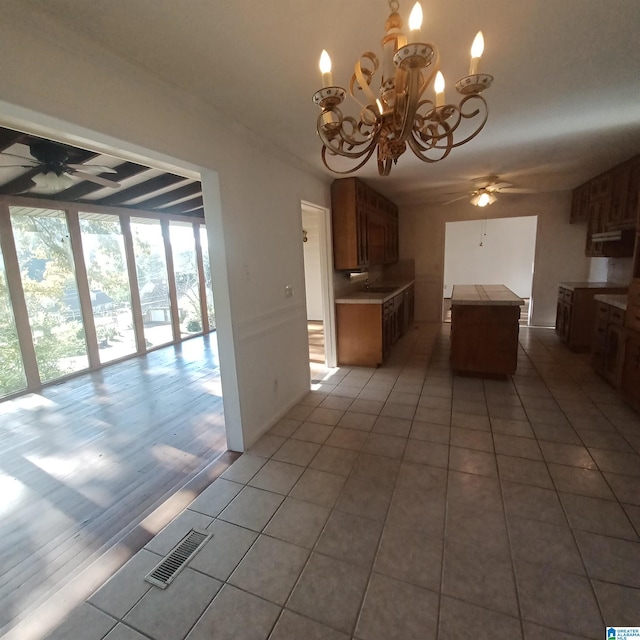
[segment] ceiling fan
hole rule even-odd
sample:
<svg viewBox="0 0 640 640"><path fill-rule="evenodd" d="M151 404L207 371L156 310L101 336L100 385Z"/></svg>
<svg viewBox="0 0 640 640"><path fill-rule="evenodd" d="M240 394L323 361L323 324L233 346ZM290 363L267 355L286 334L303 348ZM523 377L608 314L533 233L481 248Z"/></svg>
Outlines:
<svg viewBox="0 0 640 640"><path fill-rule="evenodd" d="M473 206L483 207L492 204L497 200L496 194L512 194L535 193L536 191L531 189L515 188L511 183L499 181L498 176L489 176L481 178L475 179L473 190L465 194L443 203L445 205L467 198Z"/></svg>
<svg viewBox="0 0 640 640"><path fill-rule="evenodd" d="M78 179L85 180L98 184L104 187L115 189L121 186L118 182L93 174L102 173L118 173L115 169L106 166L77 164L70 163L69 153L65 147L56 143L48 141L39 141L29 145L30 158L2 151L2 155L18 158L25 163L10 165L0 165L0 168L19 167L27 169L38 169L38 172L30 178L34 184L32 191L47 193L55 193L71 187Z"/></svg>

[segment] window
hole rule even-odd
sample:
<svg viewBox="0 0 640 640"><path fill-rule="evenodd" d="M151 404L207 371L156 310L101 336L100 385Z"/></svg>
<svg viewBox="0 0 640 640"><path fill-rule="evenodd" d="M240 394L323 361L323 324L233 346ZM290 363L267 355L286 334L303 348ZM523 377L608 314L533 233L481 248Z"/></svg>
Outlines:
<svg viewBox="0 0 640 640"><path fill-rule="evenodd" d="M186 335L203 332L199 277L193 224L188 223L171 221L169 226L174 268L174 272L181 334Z"/></svg>
<svg viewBox="0 0 640 640"><path fill-rule="evenodd" d="M10 207L11 222L37 362L41 381L45 382L88 368L87 349L66 215L62 211L16 207Z"/></svg>
<svg viewBox="0 0 640 640"><path fill-rule="evenodd" d="M124 243L120 222L118 218L79 213L84 256L91 299L91 303L98 342L100 363L104 363L136 353L136 343L129 281Z"/></svg>

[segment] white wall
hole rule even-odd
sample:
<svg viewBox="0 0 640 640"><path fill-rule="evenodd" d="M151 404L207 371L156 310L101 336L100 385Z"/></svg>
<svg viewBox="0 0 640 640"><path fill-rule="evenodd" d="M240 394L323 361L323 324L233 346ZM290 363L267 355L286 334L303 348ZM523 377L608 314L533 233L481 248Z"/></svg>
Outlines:
<svg viewBox="0 0 640 640"><path fill-rule="evenodd" d="M323 314L321 264L320 241L320 225L324 222L319 212L302 209L302 225L307 234L307 242L303 242L307 315L307 320L323 321Z"/></svg>
<svg viewBox="0 0 640 640"><path fill-rule="evenodd" d="M447 222L445 234L444 296L449 298L454 284L504 284L521 298L530 298L531 293L537 222L537 216L467 221Z"/></svg>
<svg viewBox="0 0 640 640"><path fill-rule="evenodd" d="M464 200L444 207L440 205L417 205L401 207L399 225L401 258L414 258L416 271L416 321L440 322L441 318L444 273L445 223L455 221L530 216L538 216L535 268L533 277L531 323L540 326L552 326L555 321L558 281L579 281L588 280L590 261L584 254L586 224L569 224L569 216L571 193L564 192L505 196L492 205L480 210Z"/></svg>
<svg viewBox="0 0 640 640"><path fill-rule="evenodd" d="M210 244L226 420L230 447L238 451L248 446L309 389L304 291L304 279L300 208L302 199L328 207L330 190L323 180L294 166L245 129L218 115L210 105L202 104L114 56L23 2L7 5L0 26L0 123L10 126L19 124L45 132L62 131L60 138L81 144L93 139L96 150L116 150L129 159L153 159L164 167L183 164L202 169L205 212ZM297 295L287 300L284 295L285 285L292 285Z"/></svg>

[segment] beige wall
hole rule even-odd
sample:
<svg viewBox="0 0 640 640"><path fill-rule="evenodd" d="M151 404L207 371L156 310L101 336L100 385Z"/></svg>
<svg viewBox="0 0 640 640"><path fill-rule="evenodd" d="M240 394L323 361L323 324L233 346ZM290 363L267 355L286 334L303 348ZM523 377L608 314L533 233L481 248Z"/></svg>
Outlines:
<svg viewBox="0 0 640 640"><path fill-rule="evenodd" d="M538 221L532 296L532 324L540 326L552 326L555 321L558 282L588 280L590 261L584 254L586 224L569 224L570 192L527 195L504 195L494 204L484 209L473 207L465 200L446 205L400 206L400 254L402 258L411 258L415 259L416 279L416 321L440 322L443 293L445 230L446 222L468 220L538 215Z"/></svg>

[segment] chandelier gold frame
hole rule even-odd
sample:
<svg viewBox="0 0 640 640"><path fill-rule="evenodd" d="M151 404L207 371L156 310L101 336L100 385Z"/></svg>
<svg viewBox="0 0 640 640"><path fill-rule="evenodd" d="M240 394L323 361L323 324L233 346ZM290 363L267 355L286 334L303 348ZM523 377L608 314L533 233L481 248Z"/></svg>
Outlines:
<svg viewBox="0 0 640 640"><path fill-rule="evenodd" d="M412 41L420 37L418 28L410 33L409 42L402 30L402 21L398 13L399 3L395 0L389 0L391 12L386 22L386 34L382 40L383 60L379 96L375 95L371 85L380 64L377 56L370 51L362 54L356 65L349 87L349 93L361 106L359 119L344 115L340 107L346 96L345 88L332 85L329 60L328 70L322 66L324 87L313 95L313 101L322 109L317 121L317 131L323 145L321 154L324 165L334 173L349 174L363 167L377 149L378 172L382 176L387 176L398 159L409 147L420 160L429 163L437 162L447 157L451 151L475 138L485 125L488 115L488 107L480 92L490 87L493 80L491 75L477 73L479 55L472 50L470 74L457 81L455 88L461 97L458 104L444 104L444 81L437 87L434 101L424 97L426 89L433 84L439 69L440 56L436 45ZM338 170L330 166L328 158L341 156L358 162L352 169Z"/></svg>

